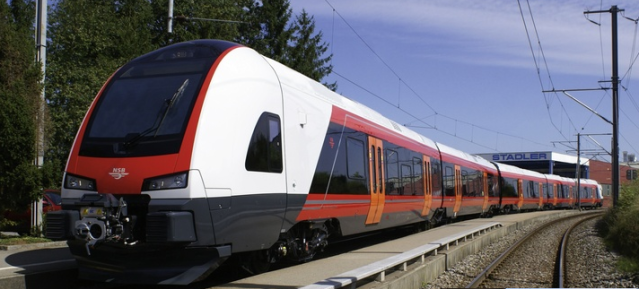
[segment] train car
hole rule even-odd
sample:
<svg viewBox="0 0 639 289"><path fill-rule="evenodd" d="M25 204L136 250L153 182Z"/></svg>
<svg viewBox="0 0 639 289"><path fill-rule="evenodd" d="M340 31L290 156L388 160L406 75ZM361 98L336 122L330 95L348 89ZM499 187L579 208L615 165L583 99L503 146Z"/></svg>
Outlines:
<svg viewBox="0 0 639 289"><path fill-rule="evenodd" d="M563 189L561 188L563 179L559 175L545 174L546 180L546 184L545 195L544 200L545 198L545 209L556 209L558 202L558 198L559 192Z"/></svg>
<svg viewBox="0 0 639 289"><path fill-rule="evenodd" d="M531 211L534 210L539 210L543 209L544 205L543 188L547 181L546 177L542 174L535 171L527 170L523 170L524 174L521 179L522 185L522 192L524 200L523 204L522 209Z"/></svg>
<svg viewBox="0 0 639 289"><path fill-rule="evenodd" d="M543 185L546 180L543 174L510 165L493 162L499 172L499 183L501 195L500 207L503 212L507 213L512 211L537 210L543 208L543 197L541 193L543 190Z"/></svg>
<svg viewBox="0 0 639 289"><path fill-rule="evenodd" d="M587 179L580 179L579 182L580 183L579 196L577 200L575 200L576 204L574 205L577 207L586 208L590 209L598 207L598 199L599 191L598 193L599 186L597 182L593 180Z"/></svg>
<svg viewBox="0 0 639 289"><path fill-rule="evenodd" d="M574 203L573 200L575 196L576 190L576 180L571 178L561 177L559 182L560 186L558 186L557 203L555 207L558 208L569 209L574 207Z"/></svg>
<svg viewBox="0 0 639 289"><path fill-rule="evenodd" d="M459 216L490 216L499 210L498 172L494 165L488 161L478 156L471 155L439 143L437 143L441 156L441 161L444 193L441 199L440 207L446 212L446 218L456 218ZM437 198L433 200L434 205L440 202Z"/></svg>
<svg viewBox="0 0 639 289"><path fill-rule="evenodd" d="M204 278L230 257L236 257L246 270L254 273L266 270L271 263L284 259L304 262L326 247L329 236L345 236L400 226L425 227L442 212L444 178L441 167L440 152L434 142L393 122L367 107L334 93L322 85L246 47L230 42L214 40L198 40L171 45L135 59L118 69L104 85L91 105L77 134L64 174L61 212L47 215L47 238L66 240L77 262L80 278L118 283L187 284ZM480 195L487 185L477 181L479 176L494 173L470 162L451 162L469 169L472 176L465 185L473 187L472 194ZM463 194L463 187L452 189Z"/></svg>
<svg viewBox="0 0 639 289"><path fill-rule="evenodd" d="M597 195L596 199L597 207L602 207L604 202L603 191L602 185L601 184L597 184Z"/></svg>

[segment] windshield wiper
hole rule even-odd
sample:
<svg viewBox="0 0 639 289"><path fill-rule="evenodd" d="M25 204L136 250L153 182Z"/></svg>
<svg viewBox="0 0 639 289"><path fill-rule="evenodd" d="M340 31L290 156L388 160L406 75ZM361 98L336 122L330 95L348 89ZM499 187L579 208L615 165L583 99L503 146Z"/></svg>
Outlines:
<svg viewBox="0 0 639 289"><path fill-rule="evenodd" d="M174 94L172 97L168 102L168 104L165 110L158 126L155 130L154 138L159 130L159 129L162 125L167 115L170 110L174 105L176 103L181 99L181 97L184 93L185 88L188 86L189 80L190 79L186 79L180 87Z"/></svg>
<svg viewBox="0 0 639 289"><path fill-rule="evenodd" d="M159 113L153 125L149 128L140 133L133 133L125 135L125 141L123 144L124 148L126 149L130 148L139 142L141 138L153 133L153 137L156 137L158 132L170 110L180 99L189 83L188 77L176 91L170 99L165 100L166 105L161 113Z"/></svg>

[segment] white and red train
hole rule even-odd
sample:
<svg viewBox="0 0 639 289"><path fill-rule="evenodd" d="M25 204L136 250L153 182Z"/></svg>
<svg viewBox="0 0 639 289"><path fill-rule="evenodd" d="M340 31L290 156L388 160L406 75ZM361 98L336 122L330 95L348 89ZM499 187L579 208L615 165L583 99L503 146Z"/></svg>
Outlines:
<svg viewBox="0 0 639 289"><path fill-rule="evenodd" d="M488 161L432 141L386 118L367 107L335 93L318 83L246 47L226 41L199 40L171 45L135 59L116 71L98 93L82 123L71 151L64 176L62 192L62 211L48 214L46 234L49 238L65 239L78 264L80 278L122 283L187 284L204 278L231 256L238 256L248 270L259 271L279 259L309 260L326 246L329 236L346 236L401 226L428 226L451 218L486 215L507 211L534 210L576 206L576 180L538 173ZM597 182L581 179L581 206L598 207Z"/></svg>

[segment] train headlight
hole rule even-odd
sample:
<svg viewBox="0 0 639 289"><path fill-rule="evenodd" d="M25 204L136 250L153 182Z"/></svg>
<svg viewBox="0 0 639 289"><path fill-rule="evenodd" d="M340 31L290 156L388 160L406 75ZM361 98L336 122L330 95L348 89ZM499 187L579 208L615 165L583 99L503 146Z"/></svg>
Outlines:
<svg viewBox="0 0 639 289"><path fill-rule="evenodd" d="M186 172L164 176L146 179L143 181L142 191L146 191L168 189L178 189L187 187L187 183L188 173Z"/></svg>
<svg viewBox="0 0 639 289"><path fill-rule="evenodd" d="M65 178L65 180L64 184L65 188L70 189L88 190L95 191L96 189L95 180L81 177L73 175L67 174Z"/></svg>

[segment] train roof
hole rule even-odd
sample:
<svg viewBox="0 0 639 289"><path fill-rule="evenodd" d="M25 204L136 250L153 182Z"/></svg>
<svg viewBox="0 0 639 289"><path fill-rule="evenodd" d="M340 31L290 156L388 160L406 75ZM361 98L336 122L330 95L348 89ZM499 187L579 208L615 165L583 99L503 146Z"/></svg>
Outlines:
<svg viewBox="0 0 639 289"><path fill-rule="evenodd" d="M585 184L592 185L599 185L597 181L590 179L582 179L584 178L580 179L580 182Z"/></svg>
<svg viewBox="0 0 639 289"><path fill-rule="evenodd" d="M442 154L446 154L484 167L491 170L496 171L495 166L490 162L483 158L479 156L473 155L437 142L436 141L437 146Z"/></svg>
<svg viewBox="0 0 639 289"><path fill-rule="evenodd" d="M563 181L563 177L562 177L558 175L551 174L547 174L545 175L547 179L552 180L559 181Z"/></svg>
<svg viewBox="0 0 639 289"><path fill-rule="evenodd" d="M434 141L384 116L380 113L363 104L332 91L322 84L278 62L267 57L264 57L276 72L282 85L293 89L307 96L321 99L331 104L374 123L404 137L435 149L437 148Z"/></svg>
<svg viewBox="0 0 639 289"><path fill-rule="evenodd" d="M500 163L495 162L494 164L496 164L499 168L500 172L531 177L542 179L545 179L545 175L541 173L538 172L525 169L511 165Z"/></svg>

